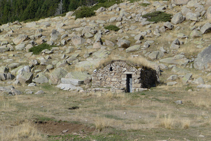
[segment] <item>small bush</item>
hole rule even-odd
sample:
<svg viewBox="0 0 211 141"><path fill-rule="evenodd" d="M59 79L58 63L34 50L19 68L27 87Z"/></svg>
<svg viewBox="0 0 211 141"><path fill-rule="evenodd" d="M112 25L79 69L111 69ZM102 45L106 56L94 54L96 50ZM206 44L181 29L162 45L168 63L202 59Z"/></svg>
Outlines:
<svg viewBox="0 0 211 141"><path fill-rule="evenodd" d="M151 4L148 3L141 3L140 5L144 7L146 7Z"/></svg>
<svg viewBox="0 0 211 141"><path fill-rule="evenodd" d="M113 25L108 25L110 26L106 26L105 29L116 31L120 30L119 29L117 26Z"/></svg>
<svg viewBox="0 0 211 141"><path fill-rule="evenodd" d="M92 8L88 7L81 7L80 9L76 10L74 14L76 16L76 20L77 18L90 17L95 15L95 13Z"/></svg>
<svg viewBox="0 0 211 141"><path fill-rule="evenodd" d="M33 54L39 54L42 50L47 49L49 50L53 47L55 46L50 46L50 45L43 43L45 44L43 44L36 46L33 47L29 49L29 52L33 52Z"/></svg>
<svg viewBox="0 0 211 141"><path fill-rule="evenodd" d="M143 18L147 18L148 21L155 22L155 23L160 22L166 22L171 20L172 15L170 14L164 13L166 12L158 11L154 11L156 12L148 13L142 16Z"/></svg>

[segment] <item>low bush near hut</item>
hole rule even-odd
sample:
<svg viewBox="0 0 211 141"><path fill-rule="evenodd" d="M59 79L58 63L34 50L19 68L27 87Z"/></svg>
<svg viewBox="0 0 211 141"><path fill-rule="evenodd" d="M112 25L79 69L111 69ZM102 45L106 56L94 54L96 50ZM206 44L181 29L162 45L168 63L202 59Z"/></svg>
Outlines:
<svg viewBox="0 0 211 141"><path fill-rule="evenodd" d="M154 11L156 12L148 13L142 16L143 18L147 18L148 21L155 22L155 23L160 22L167 22L171 20L172 15L170 14L164 13L166 12L158 11Z"/></svg>

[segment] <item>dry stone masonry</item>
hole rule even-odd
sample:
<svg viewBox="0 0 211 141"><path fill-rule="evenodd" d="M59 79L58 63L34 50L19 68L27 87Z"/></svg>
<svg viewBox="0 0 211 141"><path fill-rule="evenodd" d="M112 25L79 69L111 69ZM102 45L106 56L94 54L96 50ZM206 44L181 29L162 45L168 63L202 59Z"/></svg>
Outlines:
<svg viewBox="0 0 211 141"><path fill-rule="evenodd" d="M156 72L155 70L144 67L137 67L127 62L119 60L115 61L112 61L105 66L105 67L95 70L92 76L92 87L97 87L112 88L116 89L123 90L126 92L132 92L141 91L143 87L144 88L147 88L152 86L156 84L157 82L157 77Z"/></svg>

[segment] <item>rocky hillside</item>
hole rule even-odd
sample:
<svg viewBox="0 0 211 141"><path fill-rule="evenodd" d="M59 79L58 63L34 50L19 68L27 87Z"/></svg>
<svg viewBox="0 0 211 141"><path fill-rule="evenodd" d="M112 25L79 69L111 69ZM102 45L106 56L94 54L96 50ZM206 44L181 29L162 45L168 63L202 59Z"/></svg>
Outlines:
<svg viewBox="0 0 211 141"><path fill-rule="evenodd" d="M147 58L146 62L155 66L159 66L161 73L160 80L163 85L176 85L180 86L185 85L192 85L199 88L211 88L210 69L211 71L211 48L210 44L211 18L211 0L183 0L161 1L143 1L141 0L133 3L127 2L114 5L108 8L101 8L96 11L96 16L74 20L76 19L72 12L68 12L64 17L58 16L58 17L42 19L38 21L25 23L17 21L0 26L1 31L0 36L0 86L0 91L4 91L10 94L20 94L21 92L13 88L25 85L36 87L43 83L48 83L66 90L77 90L82 92L91 87L91 74L103 61L116 58L121 59L134 58L137 62L143 58ZM171 14L170 20L166 22L160 21L152 21L150 16L143 16L156 11L160 11L157 16L164 13ZM42 52L36 54L32 52L32 48L38 49L43 48ZM108 28L109 25L116 25L112 27L118 27L115 32L112 28Z"/></svg>

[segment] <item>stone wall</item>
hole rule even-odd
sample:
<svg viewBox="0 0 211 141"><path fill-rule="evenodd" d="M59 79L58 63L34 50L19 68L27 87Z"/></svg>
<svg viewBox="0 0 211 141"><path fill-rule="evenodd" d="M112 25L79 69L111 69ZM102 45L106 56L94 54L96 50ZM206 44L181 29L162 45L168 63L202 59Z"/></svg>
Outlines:
<svg viewBox="0 0 211 141"><path fill-rule="evenodd" d="M93 71L92 80L92 87L94 88L98 87L105 88L113 88L117 89L126 90L127 73L128 74L132 74L132 92L138 91L142 90L142 85L144 82L144 81L141 80L141 76L145 78L145 82L148 78L149 80L152 73L151 74L149 69L147 74L146 71L146 69L138 68L137 68L132 65L130 65L124 61L112 61L112 62L106 65L105 67L101 68L100 68L94 72ZM148 83L151 83L151 81L148 81L146 86L148 87ZM148 74L149 76L147 76L145 77L144 76Z"/></svg>

